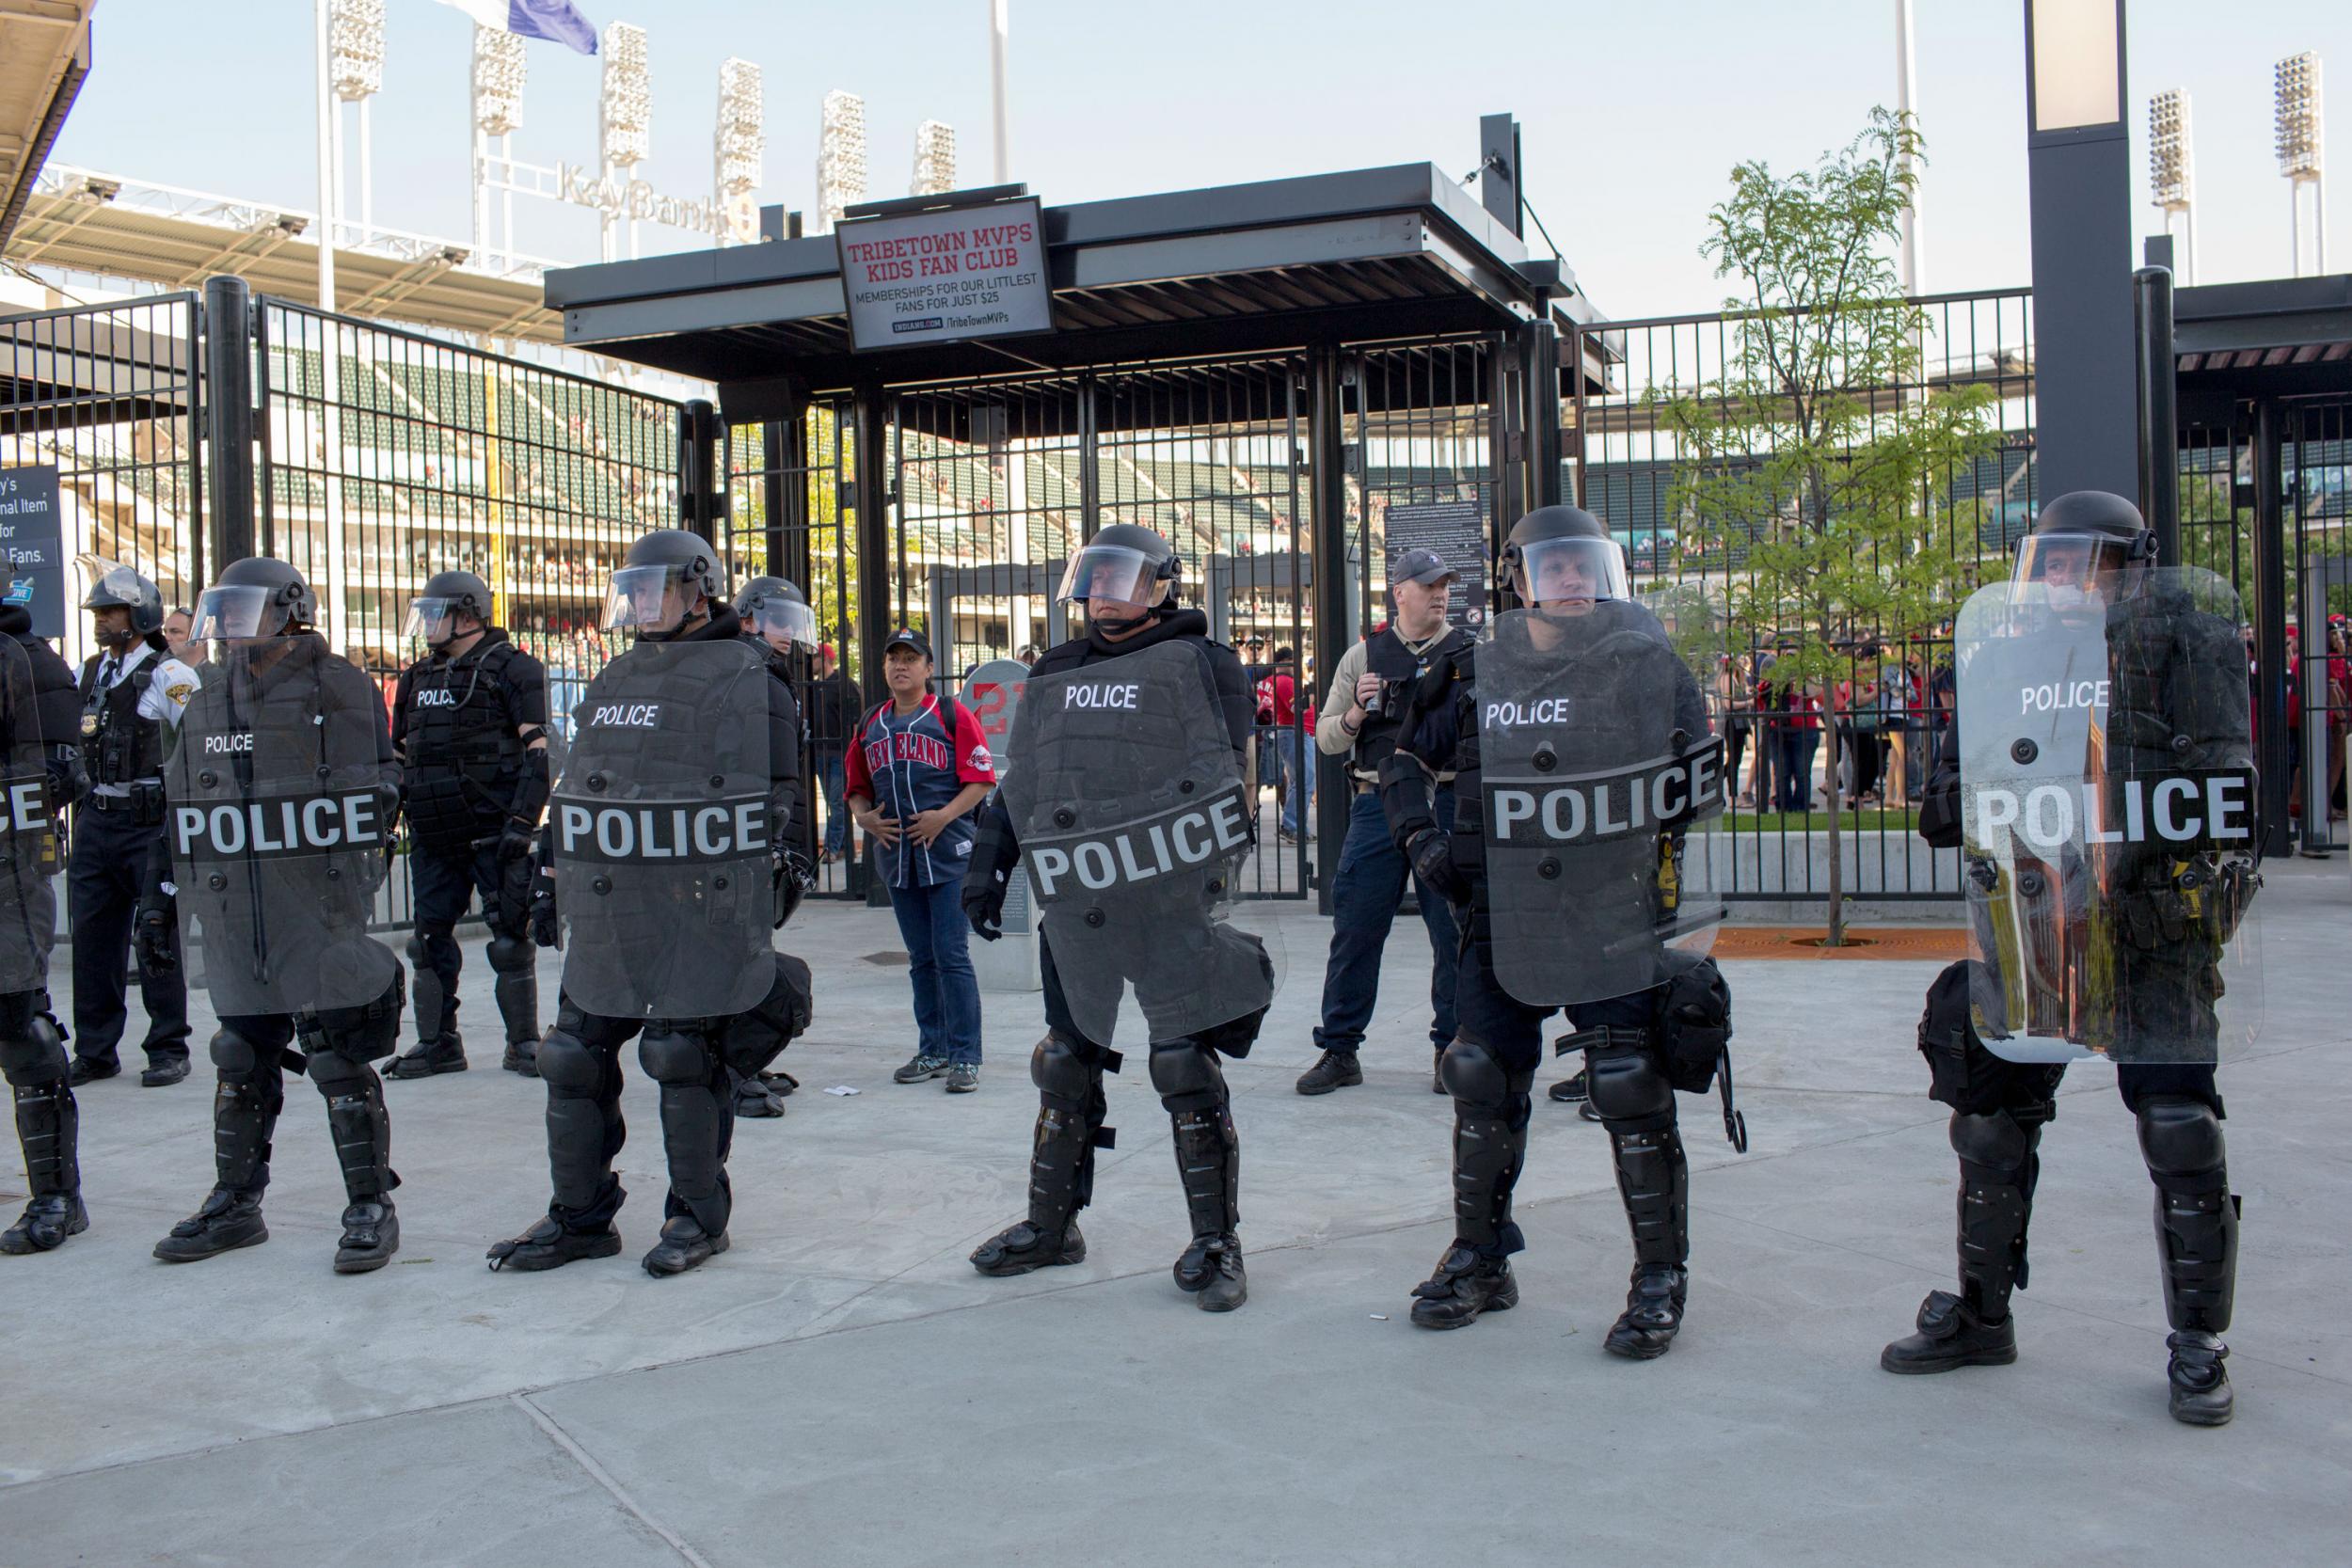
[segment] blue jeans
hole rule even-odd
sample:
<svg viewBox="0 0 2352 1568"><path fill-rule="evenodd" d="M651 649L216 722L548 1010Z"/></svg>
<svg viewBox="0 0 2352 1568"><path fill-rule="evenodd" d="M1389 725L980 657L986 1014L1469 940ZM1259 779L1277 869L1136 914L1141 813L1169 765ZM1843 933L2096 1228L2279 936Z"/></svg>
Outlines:
<svg viewBox="0 0 2352 1568"><path fill-rule="evenodd" d="M1317 1049L1357 1053L1375 1007L1381 958L1409 873L1408 862L1391 841L1379 797L1359 793L1352 799L1349 822L1333 887L1333 927L1322 1002L1322 1020L1313 1036ZM1458 938L1454 914L1442 896L1415 880L1415 892L1433 951L1431 1043L1440 1050L1455 1034L1454 996ZM1444 787L1436 793L1433 815L1439 823L1452 823L1453 790Z"/></svg>
<svg viewBox="0 0 2352 1568"><path fill-rule="evenodd" d="M968 950L969 926L961 909L961 878L926 886L890 888L891 904L910 957L910 973L920 1054L977 1064L981 1059L981 1009L976 976Z"/></svg>
<svg viewBox="0 0 2352 1568"><path fill-rule="evenodd" d="M1812 768L1821 734L1816 729L1785 729L1780 736L1780 765L1777 781L1780 794L1779 809L1786 814L1802 814L1809 809L1813 790Z"/></svg>
<svg viewBox="0 0 2352 1568"><path fill-rule="evenodd" d="M847 845L850 821L844 803L846 770L844 755L835 753L818 755L815 760L826 811L824 849L837 858L843 854Z"/></svg>
<svg viewBox="0 0 2352 1568"><path fill-rule="evenodd" d="M1314 784L1314 749L1310 733L1282 727L1275 732L1274 738L1284 783L1284 798L1279 830L1295 837L1299 833L1302 816L1311 809Z"/></svg>

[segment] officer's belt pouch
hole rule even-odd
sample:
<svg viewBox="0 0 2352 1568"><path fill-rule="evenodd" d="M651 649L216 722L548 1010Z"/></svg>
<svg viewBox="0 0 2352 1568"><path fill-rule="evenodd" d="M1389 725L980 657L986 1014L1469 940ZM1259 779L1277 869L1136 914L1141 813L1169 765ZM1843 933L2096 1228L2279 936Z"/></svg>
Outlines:
<svg viewBox="0 0 2352 1568"><path fill-rule="evenodd" d="M1728 986L1712 958L1668 949L1662 954L1666 976L1658 992L1655 1031L1660 1067L1677 1091L1697 1094L1710 1091L1732 1033Z"/></svg>
<svg viewBox="0 0 2352 1568"><path fill-rule="evenodd" d="M130 810L135 825L140 827L161 826L166 820L166 804L165 786L160 780L136 781L127 786Z"/></svg>
<svg viewBox="0 0 2352 1568"><path fill-rule="evenodd" d="M1983 1115L2003 1109L2015 1110L2049 1101L2063 1071L2063 1064L2014 1063L1994 1053L1979 1041L1970 1021L1971 975L1975 960L1963 960L1947 966L1930 986L1916 1042L1931 1071L1931 1098L1966 1115Z"/></svg>

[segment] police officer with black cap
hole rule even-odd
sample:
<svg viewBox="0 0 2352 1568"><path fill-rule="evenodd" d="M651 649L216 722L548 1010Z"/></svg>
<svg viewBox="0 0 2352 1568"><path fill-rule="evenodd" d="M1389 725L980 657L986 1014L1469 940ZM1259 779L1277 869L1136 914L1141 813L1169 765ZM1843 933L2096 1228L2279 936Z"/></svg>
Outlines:
<svg viewBox="0 0 2352 1568"><path fill-rule="evenodd" d="M461 953L453 932L478 890L484 902L494 996L505 1028L504 1069L532 1076L538 1028L534 950L529 939L532 843L549 791L546 675L540 660L516 647L492 619L492 594L481 578L465 570L436 574L410 605L405 633L423 637L430 653L403 671L395 691L391 724L394 746L403 765L416 928L407 949L413 972L418 1044L388 1068L388 1077L407 1079L465 1070L469 1064L456 1022Z"/></svg>
<svg viewBox="0 0 2352 1568"><path fill-rule="evenodd" d="M1543 1020L1565 1006L1578 1030L1563 1044L1584 1051L1594 1103L1607 1128L1636 1256L1627 1307L1603 1341L1608 1352L1636 1360L1665 1354L1681 1326L1688 1286L1687 1163L1677 1122L1675 1091L1711 1085L1729 1031L1728 994L1713 966L1668 945L1691 941L1675 875L1681 822L1722 809L1720 759L1698 683L1657 615L1631 596L1623 551L1594 515L1557 504L1528 513L1508 532L1497 574L1526 608L1499 617L1488 640L1438 666L1416 687L1381 782L1391 835L1418 876L1446 892L1464 923L1455 995L1459 1032L1439 1058L1439 1075L1456 1108L1452 1166L1456 1234L1429 1279L1414 1290L1413 1323L1433 1329L1455 1329L1519 1300L1508 1258L1524 1244L1511 1204L1525 1150ZM1439 820L1431 801L1438 774L1456 772L1452 820Z"/></svg>
<svg viewBox="0 0 2352 1568"><path fill-rule="evenodd" d="M76 815L69 874L73 946L74 1084L119 1073L117 1047L126 1024L126 951L135 931L141 992L148 1019L144 1086L178 1084L189 1073L186 984L172 945L176 938L170 897L152 878L165 829L164 759L167 726L176 726L199 681L194 670L169 653L163 632L164 608L157 585L129 567L87 554L78 560L91 585L82 606L93 615L93 637L102 651L85 660L80 676L82 755L93 787Z"/></svg>

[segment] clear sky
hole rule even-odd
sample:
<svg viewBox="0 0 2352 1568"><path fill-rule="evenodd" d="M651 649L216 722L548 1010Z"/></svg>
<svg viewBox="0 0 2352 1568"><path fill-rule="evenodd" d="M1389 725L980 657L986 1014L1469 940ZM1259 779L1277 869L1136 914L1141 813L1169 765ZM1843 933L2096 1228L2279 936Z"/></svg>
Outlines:
<svg viewBox="0 0 2352 1568"><path fill-rule="evenodd" d="M1529 196L1598 307L1617 318L1710 309L1724 291L1695 249L1735 161L1797 166L1854 134L1873 103L1894 103L1894 0L1485 0L1472 6L1391 0L1011 0L1011 174L1055 203L1406 162L1434 161L1458 176L1477 161L1477 116L1508 109L1523 121ZM866 98L871 196L904 194L917 121L938 117L958 128L961 184L989 179L988 0L578 0L593 22L633 21L648 28L654 86L653 156L640 172L666 195L707 197L718 62L734 54L763 66L769 125L763 200L812 206L818 100L834 87ZM316 207L310 0L103 0L95 15L95 66L53 157L137 179L308 209ZM2272 62L2314 48L2333 71L2331 155L2341 183L2352 166L2352 3L2328 0L2133 0L2128 42L2136 137L2151 91L2182 86L2192 95L2202 282L2285 274L2288 191L2271 154ZM2010 285L2028 277L2021 5L2016 0L1917 0L1920 117L1928 139L1926 286L1936 291ZM386 87L375 102L375 215L382 224L467 239L469 19L431 0L389 0ZM516 157L548 164L594 158L597 62L534 41ZM519 202L518 243L529 253L594 261L596 220L583 209ZM2352 271L2352 194L2338 197L2331 271ZM2145 148L2135 142L2136 219L2146 230ZM647 229L646 250L693 248L693 236Z"/></svg>

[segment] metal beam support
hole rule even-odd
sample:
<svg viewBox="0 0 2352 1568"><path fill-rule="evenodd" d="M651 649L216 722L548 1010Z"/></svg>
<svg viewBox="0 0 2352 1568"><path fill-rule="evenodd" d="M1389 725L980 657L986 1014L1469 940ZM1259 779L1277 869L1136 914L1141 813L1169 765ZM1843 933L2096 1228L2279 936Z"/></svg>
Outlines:
<svg viewBox="0 0 2352 1568"><path fill-rule="evenodd" d="M1345 429L1338 345L1325 344L1308 351L1311 554L1318 565L1311 583L1317 674L1327 679L1357 634L1347 613L1347 528L1344 466ZM1349 773L1342 767L1319 767L1317 772L1318 792L1314 806L1319 852L1314 881L1319 913L1332 914L1332 884L1350 814ZM1314 698L1302 690L1296 704L1301 713ZM1303 735L1301 745L1313 745L1311 731Z"/></svg>
<svg viewBox="0 0 2352 1568"><path fill-rule="evenodd" d="M680 413L677 469L681 526L716 545L721 541L720 526L725 519L725 506L717 456L719 424L716 407L707 400L695 399L685 404Z"/></svg>
<svg viewBox="0 0 2352 1568"><path fill-rule="evenodd" d="M247 284L240 277L221 275L207 281L204 297L205 349L204 459L212 535L208 551L216 568L255 555L254 483L253 311Z"/></svg>
<svg viewBox="0 0 2352 1568"><path fill-rule="evenodd" d="M2043 501L2088 488L2127 494L2137 478L2137 420L2130 401L2135 381L2132 289L2129 145L2119 125L2112 135L2091 136L2062 133L2031 140L2028 151L2039 487Z"/></svg>
<svg viewBox="0 0 2352 1568"><path fill-rule="evenodd" d="M1511 335L1496 334L1487 341L1490 468L1495 480L1495 515L1492 527L1499 535L1527 511L1525 419L1523 379Z"/></svg>
<svg viewBox="0 0 2352 1568"><path fill-rule="evenodd" d="M860 666L856 677L868 694L881 690L884 641L890 630L892 562L889 496L892 477L888 467L886 436L888 395L880 385L868 382L856 388L852 401L852 488L855 531L854 554L858 590L856 612ZM870 907L887 903L887 890L880 878L871 875L874 841L868 837L867 861L858 868L865 876L864 893ZM851 893L861 891L853 879Z"/></svg>
<svg viewBox="0 0 2352 1568"><path fill-rule="evenodd" d="M2168 268L2151 265L2134 273L2134 297L2137 349L2137 398L2139 468L2138 499L2143 517L2156 536L2159 562L2167 567L2182 564L2180 531L2177 372L2173 345L2173 277Z"/></svg>
<svg viewBox="0 0 2352 1568"><path fill-rule="evenodd" d="M2265 857L2291 853L2285 623L2291 608L2286 602L2285 567L2286 536L2282 465L2282 412L2276 401L2265 399L2256 403L2253 445L2255 603L2253 609L2256 633L2255 717L2258 737L2261 853Z"/></svg>
<svg viewBox="0 0 2352 1568"><path fill-rule="evenodd" d="M1559 397L1560 342L1556 328L1547 320L1528 324L1518 332L1522 359L1521 383L1526 391L1528 474L1526 493L1531 510L1563 501L1562 463L1563 437Z"/></svg>

